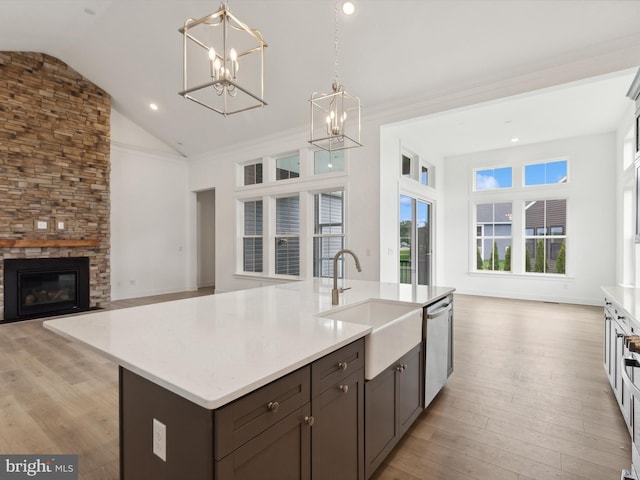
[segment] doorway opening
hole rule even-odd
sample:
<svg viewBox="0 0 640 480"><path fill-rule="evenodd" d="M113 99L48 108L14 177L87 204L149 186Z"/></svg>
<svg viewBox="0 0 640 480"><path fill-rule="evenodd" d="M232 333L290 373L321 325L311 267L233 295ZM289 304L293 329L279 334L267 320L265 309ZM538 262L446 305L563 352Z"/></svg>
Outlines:
<svg viewBox="0 0 640 480"><path fill-rule="evenodd" d="M399 230L399 240L400 244L399 253L399 279L400 283L416 285L431 285L432 277L432 203L423 200L405 195L400 195Z"/></svg>
<svg viewBox="0 0 640 480"><path fill-rule="evenodd" d="M215 236L216 232L215 227L215 189L202 191L196 192L197 214L197 288L213 288L215 291Z"/></svg>

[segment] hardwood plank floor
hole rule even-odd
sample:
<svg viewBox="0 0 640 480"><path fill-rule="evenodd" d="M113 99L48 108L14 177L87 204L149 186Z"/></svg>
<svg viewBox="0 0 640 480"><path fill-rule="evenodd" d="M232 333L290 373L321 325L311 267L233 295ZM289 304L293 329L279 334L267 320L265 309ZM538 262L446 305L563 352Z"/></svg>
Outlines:
<svg viewBox="0 0 640 480"><path fill-rule="evenodd" d="M455 371L449 382L375 474L375 479L424 480L512 480L619 480L621 469L630 467L630 439L602 367L603 322L602 308L457 295L455 299ZM0 325L0 453L78 453L81 480L113 480L118 478L118 401L117 366L85 348L68 341L42 328L42 320ZM113 302L109 308L121 308L212 293L203 291Z"/></svg>
<svg viewBox="0 0 640 480"><path fill-rule="evenodd" d="M431 479L449 478L498 479L517 479L618 480L622 469L630 466L630 439L602 366L603 336L602 308L594 307L455 295L455 372L441 393L421 416L374 477L379 480L408 478Z"/></svg>

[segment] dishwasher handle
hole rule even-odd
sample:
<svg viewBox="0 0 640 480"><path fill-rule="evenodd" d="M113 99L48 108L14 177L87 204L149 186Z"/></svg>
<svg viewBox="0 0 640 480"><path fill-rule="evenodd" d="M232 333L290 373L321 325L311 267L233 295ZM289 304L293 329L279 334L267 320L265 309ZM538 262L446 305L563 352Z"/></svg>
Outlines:
<svg viewBox="0 0 640 480"><path fill-rule="evenodd" d="M451 304L452 303L448 303L446 304L440 308L436 309L435 311L431 311L427 310L427 317L428 319L432 319L450 311L452 307Z"/></svg>

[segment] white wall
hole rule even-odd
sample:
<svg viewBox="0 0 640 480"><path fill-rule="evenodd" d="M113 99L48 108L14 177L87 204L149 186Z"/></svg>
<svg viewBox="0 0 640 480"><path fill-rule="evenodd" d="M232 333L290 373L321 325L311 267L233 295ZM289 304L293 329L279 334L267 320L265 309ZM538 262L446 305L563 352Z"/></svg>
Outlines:
<svg viewBox="0 0 640 480"><path fill-rule="evenodd" d="M634 127L634 104L629 101L629 107L616 132L616 144L617 150L616 163L616 282L621 285L636 286L636 260L637 256L636 251L638 246L635 242L635 175L634 160L635 152L634 143L635 136Z"/></svg>
<svg viewBox="0 0 640 480"><path fill-rule="evenodd" d="M186 161L166 146L112 108L111 121L112 148L111 152L111 300L183 291L194 288L188 281L187 256L188 234L187 211L188 198L187 189L188 167Z"/></svg>
<svg viewBox="0 0 640 480"><path fill-rule="evenodd" d="M614 283L616 259L616 191L616 134L612 133L569 139L546 143L446 158L446 181L445 232L447 244L445 255L446 270L444 284L455 286L461 293L573 303L600 305L602 296L600 286ZM526 274L496 274L472 272L475 256L471 247L474 243L474 230L471 222L473 205L470 193L474 168L514 165L514 189L491 194L491 201L500 201L495 195L502 196L505 202L515 197L514 210L525 200L540 200L548 198L568 198L567 235L567 276L545 276ZM515 188L521 177L523 164L562 159L569 159L569 180L560 193L552 187ZM514 248L513 262L522 261L522 255L515 254L523 248ZM523 239L520 234L514 232L514 245ZM474 199L483 199L476 193Z"/></svg>
<svg viewBox="0 0 640 480"><path fill-rule="evenodd" d="M216 188L216 291L221 292L269 285L286 280L261 276L245 275L238 271L238 250L237 203L239 199L251 197L252 191L267 188L270 195L277 195L296 189L300 182L296 181L257 186L253 189L239 187L236 180L236 170L238 164L293 151L308 148L305 130L246 145L240 145L229 151L199 157L190 161L189 189L195 198L195 192ZM356 271L351 260L346 260L346 277L368 280L378 280L378 225L377 218L378 186L377 155L371 153L369 147L348 150L344 175L308 177L302 182L301 188L309 191L329 185L345 187L345 247L353 249L360 259L362 272ZM195 218L196 203L192 199L190 217ZM312 161L312 155L302 154L301 162ZM312 270L308 268L305 277L312 276ZM370 142L374 139L363 139Z"/></svg>

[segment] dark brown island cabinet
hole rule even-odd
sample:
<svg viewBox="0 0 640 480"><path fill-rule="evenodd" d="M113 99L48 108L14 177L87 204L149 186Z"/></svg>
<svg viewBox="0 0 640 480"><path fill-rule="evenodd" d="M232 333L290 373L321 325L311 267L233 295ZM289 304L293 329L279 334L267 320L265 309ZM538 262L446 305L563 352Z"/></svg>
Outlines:
<svg viewBox="0 0 640 480"><path fill-rule="evenodd" d="M428 344L427 311L424 307L423 340L375 377L365 382L364 371L365 338L362 338L217 409L206 409L124 368L120 368L120 451L121 480L137 480L145 478L165 480L366 480L371 476L425 408L425 382L430 382L429 374L425 374L425 354ZM448 338L438 338L444 344L446 377L453 371L453 316L451 307L446 326ZM160 422L165 430L166 447L162 456L153 452L154 422Z"/></svg>
<svg viewBox="0 0 640 480"><path fill-rule="evenodd" d="M423 344L419 343L409 352L373 379L365 383L365 475L367 479L372 475L422 411L423 381L424 377L422 368Z"/></svg>
<svg viewBox="0 0 640 480"><path fill-rule="evenodd" d="M150 478L157 480L255 480L259 479L288 480L310 479L317 480L364 480L364 339L360 339L216 410L208 410L124 368L120 368L121 480L135 480ZM166 428L166 454L164 459L153 453L148 441L153 438L153 420L163 423Z"/></svg>

